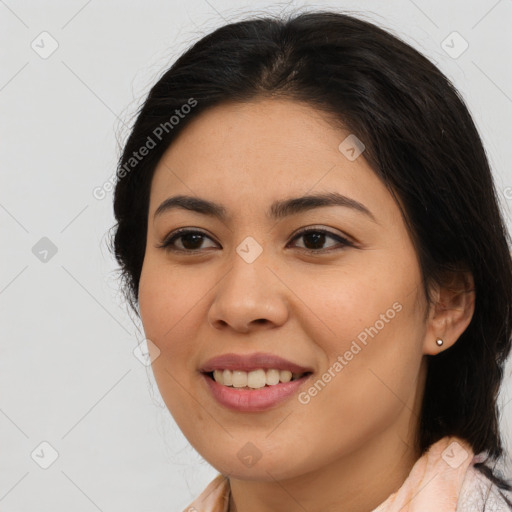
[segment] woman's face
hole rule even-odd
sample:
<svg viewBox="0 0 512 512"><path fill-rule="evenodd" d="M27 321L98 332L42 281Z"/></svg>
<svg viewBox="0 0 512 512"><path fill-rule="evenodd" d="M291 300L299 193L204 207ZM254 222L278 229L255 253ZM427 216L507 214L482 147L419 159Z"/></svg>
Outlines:
<svg viewBox="0 0 512 512"><path fill-rule="evenodd" d="M332 127L319 112L306 105L286 100L267 99L243 104L226 104L208 110L189 124L163 156L155 172L150 193L147 242L139 290L139 305L146 336L160 351L152 366L162 397L181 430L198 452L219 471L239 479L282 479L304 474L356 453L400 440L412 447L424 382L424 347L436 340L424 321L425 305L417 257L399 210L390 193L367 164L350 135ZM215 384L202 370L213 369L208 360L228 353L247 357L256 353L278 356L310 372L295 382L274 384L278 375L286 382L290 365L265 358L252 362L220 361L217 373L229 380ZM169 207L154 215L164 201L179 194L214 203L225 212L222 218L203 210ZM272 205L293 199L328 194L340 202L318 207L319 201L295 201L287 207ZM167 248L158 247L180 227L195 233L175 238ZM255 389L245 389L245 375ZM300 236L303 227L312 231Z"/></svg>

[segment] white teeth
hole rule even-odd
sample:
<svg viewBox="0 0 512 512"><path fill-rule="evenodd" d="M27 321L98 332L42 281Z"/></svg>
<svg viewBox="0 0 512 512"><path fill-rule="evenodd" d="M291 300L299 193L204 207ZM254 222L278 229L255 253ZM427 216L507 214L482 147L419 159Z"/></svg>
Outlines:
<svg viewBox="0 0 512 512"><path fill-rule="evenodd" d="M268 369L266 373L266 384L269 385L274 385L279 383L280 379L280 371L276 369Z"/></svg>
<svg viewBox="0 0 512 512"><path fill-rule="evenodd" d="M293 375L291 374L293 373L287 370L281 370L280 373L280 381L283 382L287 382L291 381Z"/></svg>
<svg viewBox="0 0 512 512"><path fill-rule="evenodd" d="M224 370L214 370L213 377L217 383L238 388L248 387L254 389L258 389L264 387L265 385L270 386L278 384L280 382L286 383L299 378L304 374L293 372L287 370L269 369L259 369L248 372L237 370L232 371L226 369Z"/></svg>
<svg viewBox="0 0 512 512"><path fill-rule="evenodd" d="M266 374L264 369L259 369L254 371L248 372L247 381L247 386L256 389L266 386Z"/></svg>
<svg viewBox="0 0 512 512"><path fill-rule="evenodd" d="M247 372L243 371L233 371L232 374L232 386L236 388L239 388L247 386Z"/></svg>
<svg viewBox="0 0 512 512"><path fill-rule="evenodd" d="M232 372L229 370L224 370L222 373L222 380L223 384L228 386L232 386Z"/></svg>

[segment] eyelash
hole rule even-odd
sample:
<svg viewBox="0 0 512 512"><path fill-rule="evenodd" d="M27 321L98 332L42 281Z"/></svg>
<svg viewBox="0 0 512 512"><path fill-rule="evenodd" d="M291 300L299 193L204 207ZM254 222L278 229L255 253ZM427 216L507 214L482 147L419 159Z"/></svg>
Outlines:
<svg viewBox="0 0 512 512"><path fill-rule="evenodd" d="M345 246L353 247L355 245L348 240L348 239L324 229L318 228L305 228L296 234L292 239L292 242L305 235L312 233L321 233L337 240L343 247L324 249L315 249L299 248L300 250L309 254L322 253L326 253L341 249ZM199 249L195 250L172 248L172 243L185 235L192 234L198 234L211 239L210 237L201 231L186 228L182 228L173 232L165 238L163 242L155 247L169 251L187 254L196 254L202 250Z"/></svg>

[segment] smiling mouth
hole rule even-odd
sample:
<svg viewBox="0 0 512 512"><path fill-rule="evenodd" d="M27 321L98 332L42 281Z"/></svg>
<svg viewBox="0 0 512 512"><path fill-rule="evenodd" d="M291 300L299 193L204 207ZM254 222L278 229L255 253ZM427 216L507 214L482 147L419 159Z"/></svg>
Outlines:
<svg viewBox="0 0 512 512"><path fill-rule="evenodd" d="M289 370L267 369L259 369L247 372L242 370L217 370L209 372L204 372L205 375L219 384L234 389L248 390L255 389L259 389L293 381L309 376L312 372L293 373Z"/></svg>

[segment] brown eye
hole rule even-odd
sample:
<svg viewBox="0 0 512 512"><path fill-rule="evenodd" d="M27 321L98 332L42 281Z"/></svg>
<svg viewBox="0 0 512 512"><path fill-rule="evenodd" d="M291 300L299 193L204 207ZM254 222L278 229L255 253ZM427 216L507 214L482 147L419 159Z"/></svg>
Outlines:
<svg viewBox="0 0 512 512"><path fill-rule="evenodd" d="M182 229L172 233L157 247L179 252L198 252L201 248L203 241L207 238L211 240L206 234L200 231L187 229ZM175 245L176 241L180 241L181 247Z"/></svg>
<svg viewBox="0 0 512 512"><path fill-rule="evenodd" d="M299 247L299 248L311 253L318 252L325 252L335 250L337 247L324 249L323 246L328 238L336 241L343 246L351 246L353 245L345 238L324 229L314 228L310 228L301 231L292 239L295 240L302 238L304 239L304 247Z"/></svg>

